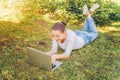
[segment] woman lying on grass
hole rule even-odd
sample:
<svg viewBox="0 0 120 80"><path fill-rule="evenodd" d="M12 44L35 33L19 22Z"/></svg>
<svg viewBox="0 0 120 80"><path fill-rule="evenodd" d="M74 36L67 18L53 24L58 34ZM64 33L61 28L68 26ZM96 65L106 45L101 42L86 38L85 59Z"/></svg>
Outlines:
<svg viewBox="0 0 120 80"><path fill-rule="evenodd" d="M77 29L74 33L72 30L68 29L64 26L66 26L66 23L62 22L58 22L53 25L52 30L52 49L47 53L51 54L52 58L52 64L54 64L57 58L58 59L66 59L70 57L72 50L78 49L81 48L86 45L90 43L96 39L98 35L98 32L97 32L95 24L93 18L91 17L92 13L100 6L98 4L94 4L92 8L89 11L86 5L84 5L83 10L83 15L87 16L86 17L85 23L84 24L83 29L82 31L78 30ZM65 50L64 54L56 54L58 49L58 45L59 46L64 50Z"/></svg>

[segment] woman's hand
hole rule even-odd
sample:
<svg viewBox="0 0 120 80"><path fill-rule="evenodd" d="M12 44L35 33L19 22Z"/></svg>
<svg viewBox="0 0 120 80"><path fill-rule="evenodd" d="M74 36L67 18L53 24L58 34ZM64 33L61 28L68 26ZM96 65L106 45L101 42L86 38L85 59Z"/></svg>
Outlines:
<svg viewBox="0 0 120 80"><path fill-rule="evenodd" d="M55 54L55 52L51 50L47 52L48 54L53 55Z"/></svg>
<svg viewBox="0 0 120 80"><path fill-rule="evenodd" d="M54 65L57 58L58 59L65 59L69 58L69 56L65 54L53 54L55 55L51 55L52 59L51 63Z"/></svg>

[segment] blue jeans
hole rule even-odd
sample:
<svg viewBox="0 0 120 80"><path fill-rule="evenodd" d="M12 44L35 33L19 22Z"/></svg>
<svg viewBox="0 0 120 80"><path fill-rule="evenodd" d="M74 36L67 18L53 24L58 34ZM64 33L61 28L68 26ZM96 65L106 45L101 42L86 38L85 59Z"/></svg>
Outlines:
<svg viewBox="0 0 120 80"><path fill-rule="evenodd" d="M76 35L80 36L82 39L83 37L84 43L85 41L84 45L86 45L90 43L96 39L98 35L98 33L94 22L93 18L89 18L87 17L84 24L83 29L82 31L78 30L75 31Z"/></svg>

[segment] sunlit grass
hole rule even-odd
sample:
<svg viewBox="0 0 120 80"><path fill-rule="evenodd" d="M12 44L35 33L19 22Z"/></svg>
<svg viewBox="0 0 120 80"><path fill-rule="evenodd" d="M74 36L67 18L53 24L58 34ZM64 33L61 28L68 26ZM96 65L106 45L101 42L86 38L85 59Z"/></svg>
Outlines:
<svg viewBox="0 0 120 80"><path fill-rule="evenodd" d="M97 30L102 33L114 31L120 31L120 29L119 29L116 27L117 28L113 27L105 26L107 27L98 27Z"/></svg>
<svg viewBox="0 0 120 80"><path fill-rule="evenodd" d="M55 20L51 20L50 15L39 17L43 14L38 15L37 13L32 13L37 11L30 8L19 9L20 7L14 5L15 12L11 13L11 12L4 11L8 6L4 4L2 8L4 13L7 13L5 14L0 16L0 68L0 80L114 80L119 79L120 75L120 70L119 72L120 66L120 33L120 23L118 22L112 24L104 27L101 27L97 26L97 31L98 29L99 34L98 38L92 43L86 46L81 49L72 51L72 54L69 59L65 60L60 60L64 63L54 72L50 72L46 71L28 63L27 58L27 50L26 48L27 46L35 48L46 52L51 49L51 26L55 23L53 22L58 22ZM72 22L74 21L72 21L68 23L67 27L73 30L79 29L81 30L83 24L78 24L80 23L73 24ZM13 1L17 4L20 3L20 6L24 6L22 5L24 1L25 0L20 0L20 2L16 2L16 0L11 0ZM59 48L59 53L63 53L64 51L60 49ZM22 16L21 12L22 12L27 16Z"/></svg>
<svg viewBox="0 0 120 80"><path fill-rule="evenodd" d="M111 1L118 3L116 4L120 5L120 1L118 0L113 0Z"/></svg>
<svg viewBox="0 0 120 80"><path fill-rule="evenodd" d="M9 9L1 8L0 11L0 21L10 21L15 23L19 23L20 21L15 15L15 10L10 8Z"/></svg>

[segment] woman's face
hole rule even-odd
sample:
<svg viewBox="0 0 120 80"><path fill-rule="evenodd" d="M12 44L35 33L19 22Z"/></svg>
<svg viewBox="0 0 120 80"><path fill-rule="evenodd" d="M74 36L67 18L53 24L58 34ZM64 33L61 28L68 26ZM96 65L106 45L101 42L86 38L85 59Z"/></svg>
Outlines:
<svg viewBox="0 0 120 80"><path fill-rule="evenodd" d="M61 42L65 41L66 37L66 31L62 32L59 30L52 30L52 37L54 37L57 42Z"/></svg>

